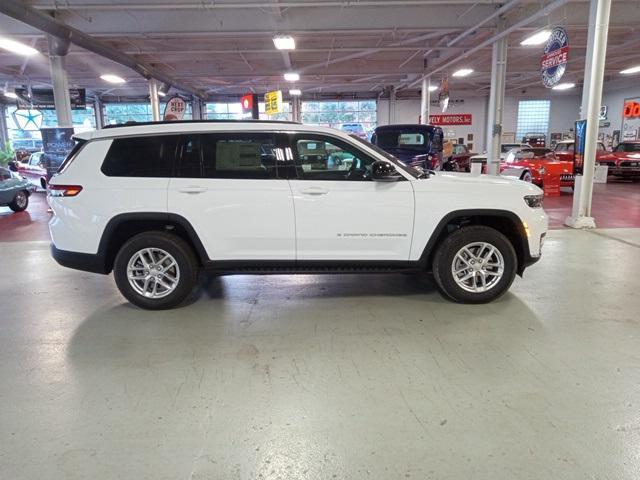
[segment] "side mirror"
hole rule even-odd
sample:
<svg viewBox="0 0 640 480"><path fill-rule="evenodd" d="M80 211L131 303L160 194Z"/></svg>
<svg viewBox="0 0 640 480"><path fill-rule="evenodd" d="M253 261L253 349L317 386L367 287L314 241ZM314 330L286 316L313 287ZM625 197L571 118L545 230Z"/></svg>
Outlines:
<svg viewBox="0 0 640 480"><path fill-rule="evenodd" d="M384 161L378 160L373 163L372 168L372 178L374 181L391 182L397 181L403 178L397 170L393 164Z"/></svg>

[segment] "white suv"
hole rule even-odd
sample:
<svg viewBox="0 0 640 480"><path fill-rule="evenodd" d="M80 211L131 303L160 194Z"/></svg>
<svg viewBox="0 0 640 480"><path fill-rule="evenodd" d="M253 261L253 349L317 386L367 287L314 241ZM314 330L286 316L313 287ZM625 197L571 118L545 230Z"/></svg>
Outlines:
<svg viewBox="0 0 640 480"><path fill-rule="evenodd" d="M542 208L542 191L531 184L505 178L413 170L368 142L334 129L283 122L237 122L193 121L120 126L76 135L77 144L49 185L49 202L55 214L50 222L53 257L63 266L104 274L114 271L115 282L124 296L138 306L151 309L171 308L183 302L193 289L202 269L223 273L325 273L432 271L438 286L446 296L458 302L479 303L490 301L506 291L517 274L539 259L548 219Z"/></svg>

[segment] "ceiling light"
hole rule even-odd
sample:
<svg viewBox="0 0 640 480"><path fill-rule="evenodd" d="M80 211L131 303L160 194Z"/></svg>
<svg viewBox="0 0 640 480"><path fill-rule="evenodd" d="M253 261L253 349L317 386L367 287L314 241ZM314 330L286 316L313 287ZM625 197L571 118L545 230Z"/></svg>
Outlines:
<svg viewBox="0 0 640 480"><path fill-rule="evenodd" d="M300 89L290 89L289 92L290 95L293 96L300 96L302 92L301 91Z"/></svg>
<svg viewBox="0 0 640 480"><path fill-rule="evenodd" d="M438 86L436 85L429 85L428 90L428 91L433 92L438 90Z"/></svg>
<svg viewBox="0 0 640 480"><path fill-rule="evenodd" d="M157 90L159 91L157 92L159 97L165 97L166 95L166 93L161 90Z"/></svg>
<svg viewBox="0 0 640 480"><path fill-rule="evenodd" d="M454 77L465 77L469 75L474 72L474 70L469 68L464 68L458 70L451 75Z"/></svg>
<svg viewBox="0 0 640 480"><path fill-rule="evenodd" d="M127 81L123 78L116 75L110 74L105 74L100 76L101 79L110 83L117 84L121 84L126 82Z"/></svg>
<svg viewBox="0 0 640 480"><path fill-rule="evenodd" d="M298 73L292 72L288 72L284 74L284 79L287 81L294 82L299 80L300 76Z"/></svg>
<svg viewBox="0 0 640 480"><path fill-rule="evenodd" d="M4 94L5 97L13 99L17 99L18 97L19 96L15 93L10 91L5 91Z"/></svg>
<svg viewBox="0 0 640 480"><path fill-rule="evenodd" d="M562 83L558 84L551 88L554 90L566 90L571 89L575 87L575 83L572 83L568 82L566 83Z"/></svg>
<svg viewBox="0 0 640 480"><path fill-rule="evenodd" d="M620 71L620 73L626 75L631 74L640 73L640 65L632 67L631 67L627 69Z"/></svg>
<svg viewBox="0 0 640 480"><path fill-rule="evenodd" d="M277 36L273 38L273 42L276 48L280 50L295 50L295 41L293 37L289 36Z"/></svg>
<svg viewBox="0 0 640 480"><path fill-rule="evenodd" d="M22 43L11 40L7 38L2 37L0 40L0 48L4 49L10 52L20 55L28 56L33 55L39 52L35 49Z"/></svg>
<svg viewBox="0 0 640 480"><path fill-rule="evenodd" d="M548 40L551 35L551 30L544 29L533 34L521 41L520 45L527 46L539 45L544 43Z"/></svg>

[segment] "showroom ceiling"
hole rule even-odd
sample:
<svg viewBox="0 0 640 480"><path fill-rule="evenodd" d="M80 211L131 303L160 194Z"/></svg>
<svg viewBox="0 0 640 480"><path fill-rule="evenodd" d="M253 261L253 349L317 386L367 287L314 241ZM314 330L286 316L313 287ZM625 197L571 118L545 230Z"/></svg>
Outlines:
<svg viewBox="0 0 640 480"><path fill-rule="evenodd" d="M434 82L462 67L472 68L474 73L464 78L450 80L452 90L486 94L490 85L491 46L467 55L471 49L495 35L496 17L457 41L459 34L475 27L504 4L506 28L532 16L544 5L563 2L519 1L498 2L477 0L302 1L272 0L174 2L147 0L102 2L90 0L55 2L37 0L28 4L42 11L53 11L56 18L137 59L164 71L188 86L204 91L210 97L241 94L252 90L259 93L276 88L287 89L292 85L283 79L283 72L294 71L301 74L297 86L307 95L328 96L357 94L361 96L376 96L392 85L402 95L417 94L421 74L459 60L434 75ZM543 46L521 47L520 40L546 25L565 25L570 37L570 59L566 79L581 84L587 40L588 1L571 1L509 35L507 92L534 91L542 87L537 70ZM67 60L70 83L105 97L147 95L146 80L137 73L73 45ZM46 38L39 32L14 19L0 14L0 34L18 38L45 53L29 60L6 53L0 53L0 86L46 85L50 82ZM612 9L606 75L607 82L637 82L639 77L623 79L618 72L626 67L640 63L640 1L615 0ZM277 51L272 40L274 35L293 35L297 48L289 52ZM99 76L105 73L114 73L125 78L128 82L120 87L106 84Z"/></svg>

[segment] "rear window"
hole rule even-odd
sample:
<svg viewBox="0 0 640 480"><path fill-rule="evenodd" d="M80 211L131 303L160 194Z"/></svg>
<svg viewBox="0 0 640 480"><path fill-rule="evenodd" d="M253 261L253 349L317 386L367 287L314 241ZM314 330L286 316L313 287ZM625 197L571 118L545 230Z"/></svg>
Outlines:
<svg viewBox="0 0 640 480"><path fill-rule="evenodd" d="M121 177L171 177L179 136L175 135L166 135L164 136L145 136L114 139L102 166L102 171L106 176Z"/></svg>
<svg viewBox="0 0 640 480"><path fill-rule="evenodd" d="M423 133L413 131L391 130L384 130L376 132L375 143L382 148L403 148L410 147L408 148L422 147L428 144L428 140Z"/></svg>
<svg viewBox="0 0 640 480"><path fill-rule="evenodd" d="M621 152L640 152L640 143L621 143L616 147L616 151Z"/></svg>

